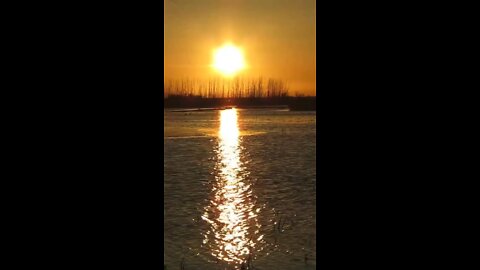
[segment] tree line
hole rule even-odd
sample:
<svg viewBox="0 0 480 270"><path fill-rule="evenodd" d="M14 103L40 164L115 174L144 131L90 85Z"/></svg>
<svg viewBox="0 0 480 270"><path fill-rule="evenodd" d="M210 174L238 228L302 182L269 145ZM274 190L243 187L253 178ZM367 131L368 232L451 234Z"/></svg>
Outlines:
<svg viewBox="0 0 480 270"><path fill-rule="evenodd" d="M200 80L186 79L168 80L164 82L164 97L175 96L195 96L205 98L267 98L284 97L289 95L289 91L287 83L281 80L275 79L265 79L262 77L254 79L235 78L231 80L217 78L201 81Z"/></svg>

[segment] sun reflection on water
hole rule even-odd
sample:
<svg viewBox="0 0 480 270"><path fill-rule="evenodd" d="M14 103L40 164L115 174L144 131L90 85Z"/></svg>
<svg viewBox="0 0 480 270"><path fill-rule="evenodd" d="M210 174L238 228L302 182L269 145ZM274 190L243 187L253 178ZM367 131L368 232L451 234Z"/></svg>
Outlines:
<svg viewBox="0 0 480 270"><path fill-rule="evenodd" d="M260 233L260 225L257 218L261 208L256 208L251 186L246 177L247 173L241 159L242 153L240 133L238 123L238 111L234 108L220 111L220 123L218 137L218 146L217 153L218 159L214 185L212 189L212 195L202 217L209 225L209 229L204 235L203 243L217 260L237 265L252 259L253 253L258 249L263 237Z"/></svg>

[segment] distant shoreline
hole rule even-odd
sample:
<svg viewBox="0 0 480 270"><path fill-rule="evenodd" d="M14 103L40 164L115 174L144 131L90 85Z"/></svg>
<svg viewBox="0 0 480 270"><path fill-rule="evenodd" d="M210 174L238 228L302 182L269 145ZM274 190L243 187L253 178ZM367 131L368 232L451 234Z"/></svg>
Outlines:
<svg viewBox="0 0 480 270"><path fill-rule="evenodd" d="M178 111L195 111L218 110L224 109L230 107L235 107L243 109L265 109L269 108L276 109L289 109L292 111L316 111L316 97L292 97L288 96L271 98L204 98L197 96L171 96L164 99L164 109L180 109Z"/></svg>
<svg viewBox="0 0 480 270"><path fill-rule="evenodd" d="M168 112L191 112L208 111L221 110L228 109L234 107L238 109L291 109L286 105L280 105L278 106L230 106L211 108L169 108Z"/></svg>

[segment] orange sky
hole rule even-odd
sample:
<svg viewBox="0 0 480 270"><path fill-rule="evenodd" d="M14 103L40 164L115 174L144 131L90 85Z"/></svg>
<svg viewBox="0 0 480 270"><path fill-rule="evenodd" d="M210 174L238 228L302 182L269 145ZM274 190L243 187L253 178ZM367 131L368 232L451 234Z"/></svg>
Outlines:
<svg viewBox="0 0 480 270"><path fill-rule="evenodd" d="M212 64L212 51L226 42L230 42L243 49L248 68L237 75L245 78L258 77L281 79L287 82L291 93L300 92L306 95L315 95L316 69L315 0L165 0L164 38L165 74L165 79L171 79L188 78L201 80L221 76L209 66Z"/></svg>

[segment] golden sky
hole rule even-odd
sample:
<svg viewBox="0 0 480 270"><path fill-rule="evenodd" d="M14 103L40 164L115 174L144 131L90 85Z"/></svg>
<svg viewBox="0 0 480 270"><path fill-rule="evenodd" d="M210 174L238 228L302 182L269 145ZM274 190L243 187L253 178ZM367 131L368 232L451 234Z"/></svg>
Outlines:
<svg viewBox="0 0 480 270"><path fill-rule="evenodd" d="M165 0L164 33L164 73L165 79L177 79L186 78L202 80L221 76L212 67L213 51L227 42L232 43L243 50L245 61L248 67L236 75L246 78L259 77L279 79L287 81L291 93L300 92L306 95L315 95L316 69L315 0Z"/></svg>

